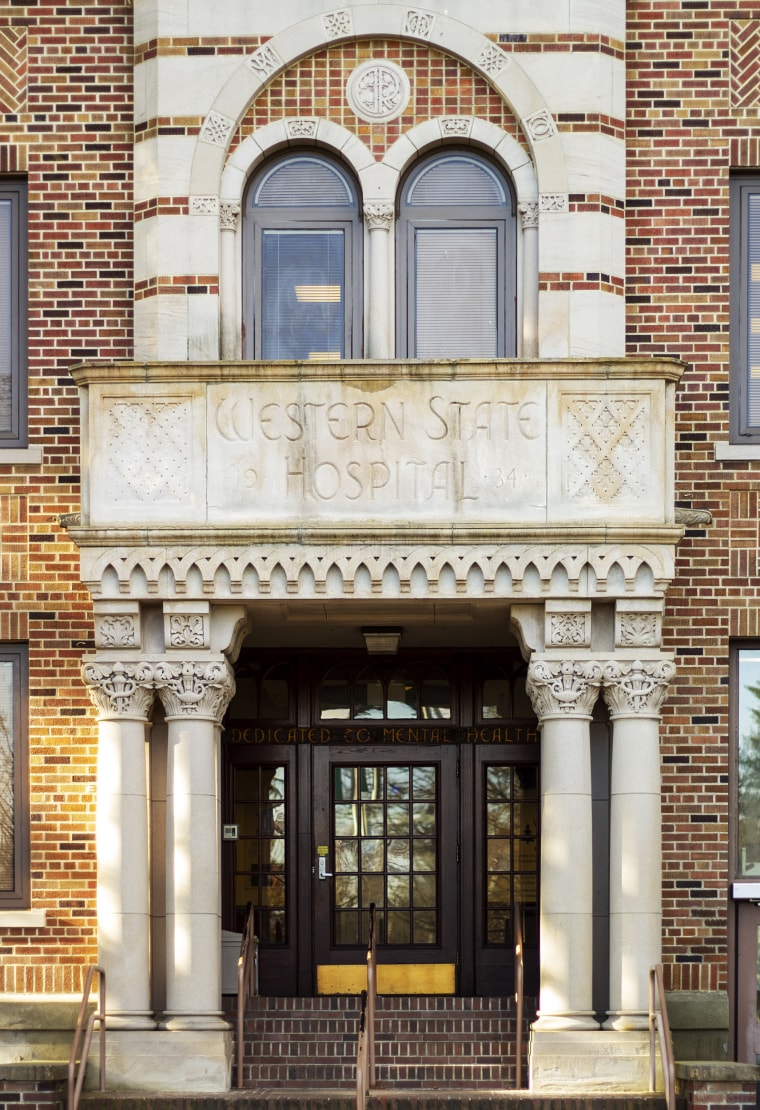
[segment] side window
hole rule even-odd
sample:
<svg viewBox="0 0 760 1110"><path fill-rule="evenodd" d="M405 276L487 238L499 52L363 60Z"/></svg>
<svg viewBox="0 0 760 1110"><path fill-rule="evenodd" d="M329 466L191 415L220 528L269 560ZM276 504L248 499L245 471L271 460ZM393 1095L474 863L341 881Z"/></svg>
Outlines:
<svg viewBox="0 0 760 1110"><path fill-rule="evenodd" d="M27 230L26 188L23 181L0 178L0 450L3 446L24 447L27 443L26 410L27 304L27 263L26 254Z"/></svg>
<svg viewBox="0 0 760 1110"><path fill-rule="evenodd" d="M731 437L734 442L760 441L760 177L737 176L731 180L730 245L731 305Z"/></svg>
<svg viewBox="0 0 760 1110"><path fill-rule="evenodd" d="M736 807L735 846L733 876L737 878L760 878L760 644L736 649L734 673L735 677L736 741L734 758Z"/></svg>
<svg viewBox="0 0 760 1110"><path fill-rule="evenodd" d="M29 906L29 828L27 710L27 653L24 645L0 645L0 909L21 909Z"/></svg>
<svg viewBox="0 0 760 1110"><path fill-rule="evenodd" d="M398 226L398 348L400 357L421 358L474 357L478 358L507 357L515 354L516 277L515 208L512 193L504 176L489 161L468 153L440 153L416 166L402 187Z"/></svg>
<svg viewBox="0 0 760 1110"><path fill-rule="evenodd" d="M252 181L246 197L244 243L245 353L248 358L271 360L333 360L356 357L361 353L361 244L357 188L342 166L323 156L310 153L290 155L266 166Z"/></svg>

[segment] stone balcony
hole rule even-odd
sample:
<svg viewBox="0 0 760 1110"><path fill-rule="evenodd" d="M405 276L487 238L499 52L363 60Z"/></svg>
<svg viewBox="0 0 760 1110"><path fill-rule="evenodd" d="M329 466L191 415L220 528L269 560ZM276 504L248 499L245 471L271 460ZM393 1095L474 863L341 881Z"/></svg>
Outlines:
<svg viewBox="0 0 760 1110"><path fill-rule="evenodd" d="M567 536L658 535L673 528L674 394L683 367L676 361L597 360L548 362L503 360L487 362L196 363L86 364L72 372L82 394L82 528L91 533L104 532L200 535L254 529L259 540L335 536L395 541L406 535L449 538L478 535L500 540L558 530Z"/></svg>

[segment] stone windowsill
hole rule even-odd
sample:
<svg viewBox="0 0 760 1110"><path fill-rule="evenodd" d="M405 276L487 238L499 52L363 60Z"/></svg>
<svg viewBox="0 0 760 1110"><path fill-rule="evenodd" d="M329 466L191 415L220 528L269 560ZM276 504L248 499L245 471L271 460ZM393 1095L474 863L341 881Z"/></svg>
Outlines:
<svg viewBox="0 0 760 1110"><path fill-rule="evenodd" d="M4 448L0 446L0 464L15 464L38 465L42 463L43 455L42 447L39 445L35 445L25 448Z"/></svg>
<svg viewBox="0 0 760 1110"><path fill-rule="evenodd" d="M9 928L30 928L44 927L46 923L46 910L32 909L30 910L18 910L0 911L0 931Z"/></svg>
<svg viewBox="0 0 760 1110"><path fill-rule="evenodd" d="M714 457L716 461L721 462L744 461L760 461L760 444L738 444L723 442L716 442L714 445Z"/></svg>

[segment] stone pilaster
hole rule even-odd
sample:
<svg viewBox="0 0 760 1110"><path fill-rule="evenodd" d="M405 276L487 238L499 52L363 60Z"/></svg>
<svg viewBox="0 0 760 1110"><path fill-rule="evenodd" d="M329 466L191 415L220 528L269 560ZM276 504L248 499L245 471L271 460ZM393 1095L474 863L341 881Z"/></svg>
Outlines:
<svg viewBox="0 0 760 1110"><path fill-rule="evenodd" d="M369 252L370 256L369 275L370 284L367 355L371 358L389 359L393 356L389 323L390 317L392 281L389 246L389 240L394 218L394 207L392 203L371 202L364 206L365 223L369 233Z"/></svg>
<svg viewBox="0 0 760 1110"><path fill-rule="evenodd" d="M83 680L99 713L97 841L98 882L98 961L106 970L109 1027L139 1029L152 1028L150 969L149 841L146 757L147 721L154 695L152 666L144 661L126 662L95 659L83 663Z"/></svg>
<svg viewBox="0 0 760 1110"><path fill-rule="evenodd" d="M590 751L590 720L602 680L601 664L587 660L557 660L533 657L529 666L527 688L541 726L541 800L540 1007L536 1030L586 1030L599 1028L592 1015L592 805Z"/></svg>
<svg viewBox="0 0 760 1110"><path fill-rule="evenodd" d="M660 711L676 669L670 660L660 658L647 661L608 661L603 670L603 694L612 722L612 758L610 811L610 1007L605 1028L625 1030L648 1028L648 971L661 957L661 830L659 732Z"/></svg>
<svg viewBox="0 0 760 1110"><path fill-rule="evenodd" d="M167 805L167 960L167 1006L163 1024L166 1028L192 1030L225 1028L220 1009L221 993L219 953L221 949L220 865L220 832L221 818L218 778L220 730L222 716L235 690L232 668L225 658L204 656L179 659L167 658L155 664L156 686L165 709L168 728Z"/></svg>

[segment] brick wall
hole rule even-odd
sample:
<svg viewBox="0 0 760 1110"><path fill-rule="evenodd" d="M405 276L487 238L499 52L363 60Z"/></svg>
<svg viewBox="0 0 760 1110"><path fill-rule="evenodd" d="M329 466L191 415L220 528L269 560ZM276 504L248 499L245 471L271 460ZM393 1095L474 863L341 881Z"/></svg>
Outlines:
<svg viewBox="0 0 760 1110"><path fill-rule="evenodd" d="M90 704L79 677L82 645L92 637L89 598L79 583L78 553L57 521L61 514L78 511L78 405L68 367L85 357L126 358L132 351L131 318L131 7L126 1L99 4L5 4L0 9L0 171L26 173L29 191L29 443L43 445L43 465L10 465L0 460L0 638L29 642L30 688L31 869L34 906L47 912L46 928L3 930L0 934L0 991L79 991L82 967L95 959L94 730Z"/></svg>
<svg viewBox="0 0 760 1110"><path fill-rule="evenodd" d="M714 518L711 526L689 530L679 549L676 580L669 597L664 643L676 656L678 678L664 714L664 955L673 989L709 990L726 987L726 873L728 830L728 637L757 634L757 482L752 463L715 463L713 444L728 437L729 316L728 215L729 170L741 150L744 165L758 165L749 140L758 101L757 56L741 26L757 7L747 2L729 4L692 0L677 3L648 1L629 5L628 66L628 225L627 326L629 355L672 355L684 359L688 367L678 394L677 504L710 510Z"/></svg>

